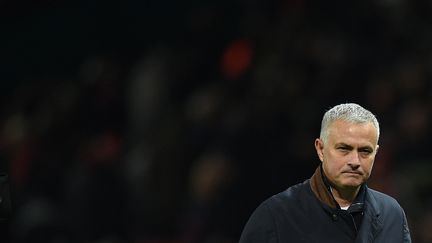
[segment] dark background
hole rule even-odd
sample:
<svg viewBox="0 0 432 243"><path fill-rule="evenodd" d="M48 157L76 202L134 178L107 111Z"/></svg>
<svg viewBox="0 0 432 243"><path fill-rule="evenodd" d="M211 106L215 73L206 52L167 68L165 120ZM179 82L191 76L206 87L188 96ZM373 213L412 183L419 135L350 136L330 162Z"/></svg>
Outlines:
<svg viewBox="0 0 432 243"><path fill-rule="evenodd" d="M133 1L2 0L0 4L0 98L0 169L10 175L13 215L10 221L10 237L16 242L87 242L230 243L237 242L243 227L252 211L266 198L310 177L319 162L312 145L319 132L321 117L327 109L342 102L356 102L375 113L381 125L380 149L369 186L394 196L406 210L414 243L432 242L431 174L432 54L432 2L424 0L308 1L301 0Z"/></svg>

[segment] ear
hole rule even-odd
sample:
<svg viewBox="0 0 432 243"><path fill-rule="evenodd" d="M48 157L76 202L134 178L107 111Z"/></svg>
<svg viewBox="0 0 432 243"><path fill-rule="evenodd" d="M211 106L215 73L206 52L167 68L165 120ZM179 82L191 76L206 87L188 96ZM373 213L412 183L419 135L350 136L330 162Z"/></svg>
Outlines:
<svg viewBox="0 0 432 243"><path fill-rule="evenodd" d="M376 155L379 149L379 145L376 145L375 151L375 155Z"/></svg>
<svg viewBox="0 0 432 243"><path fill-rule="evenodd" d="M317 154L321 162L323 162L323 152L324 144L322 140L318 138L316 140L315 138L315 143L314 143Z"/></svg>

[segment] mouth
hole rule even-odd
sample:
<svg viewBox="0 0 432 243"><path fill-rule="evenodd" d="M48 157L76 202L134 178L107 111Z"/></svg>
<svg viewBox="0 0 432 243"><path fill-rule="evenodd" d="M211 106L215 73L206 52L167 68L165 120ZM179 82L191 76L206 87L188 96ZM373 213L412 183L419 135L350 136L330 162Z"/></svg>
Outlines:
<svg viewBox="0 0 432 243"><path fill-rule="evenodd" d="M344 171L343 173L347 174L358 175L363 175L361 172L357 171Z"/></svg>

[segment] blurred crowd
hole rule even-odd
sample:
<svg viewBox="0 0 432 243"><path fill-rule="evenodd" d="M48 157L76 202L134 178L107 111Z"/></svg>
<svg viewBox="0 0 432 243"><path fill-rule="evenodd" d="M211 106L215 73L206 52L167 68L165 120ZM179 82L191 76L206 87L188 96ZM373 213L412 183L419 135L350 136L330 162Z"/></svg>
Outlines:
<svg viewBox="0 0 432 243"><path fill-rule="evenodd" d="M319 133L321 118L327 109L339 103L356 102L375 113L381 125L380 147L369 186L394 196L405 209L414 243L432 242L432 170L430 144L432 117L432 14L432 3L418 0L338 1L331 3L320 1L286 0L154 2L129 0L116 3L100 1L26 1L5 1L0 11L4 26L0 114L0 169L10 174L13 211L10 230L14 242L165 243L236 243L250 214L262 200L310 177L319 162L312 145Z"/></svg>

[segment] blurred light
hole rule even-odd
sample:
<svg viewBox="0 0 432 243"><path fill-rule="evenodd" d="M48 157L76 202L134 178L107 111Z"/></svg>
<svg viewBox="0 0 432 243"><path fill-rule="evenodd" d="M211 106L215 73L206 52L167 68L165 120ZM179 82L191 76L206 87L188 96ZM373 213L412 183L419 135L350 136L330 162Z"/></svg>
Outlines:
<svg viewBox="0 0 432 243"><path fill-rule="evenodd" d="M223 53L221 67L223 75L227 78L232 80L238 78L244 74L250 66L252 59L253 55L253 51L252 46L250 41L246 39L240 39L234 41L230 43Z"/></svg>

